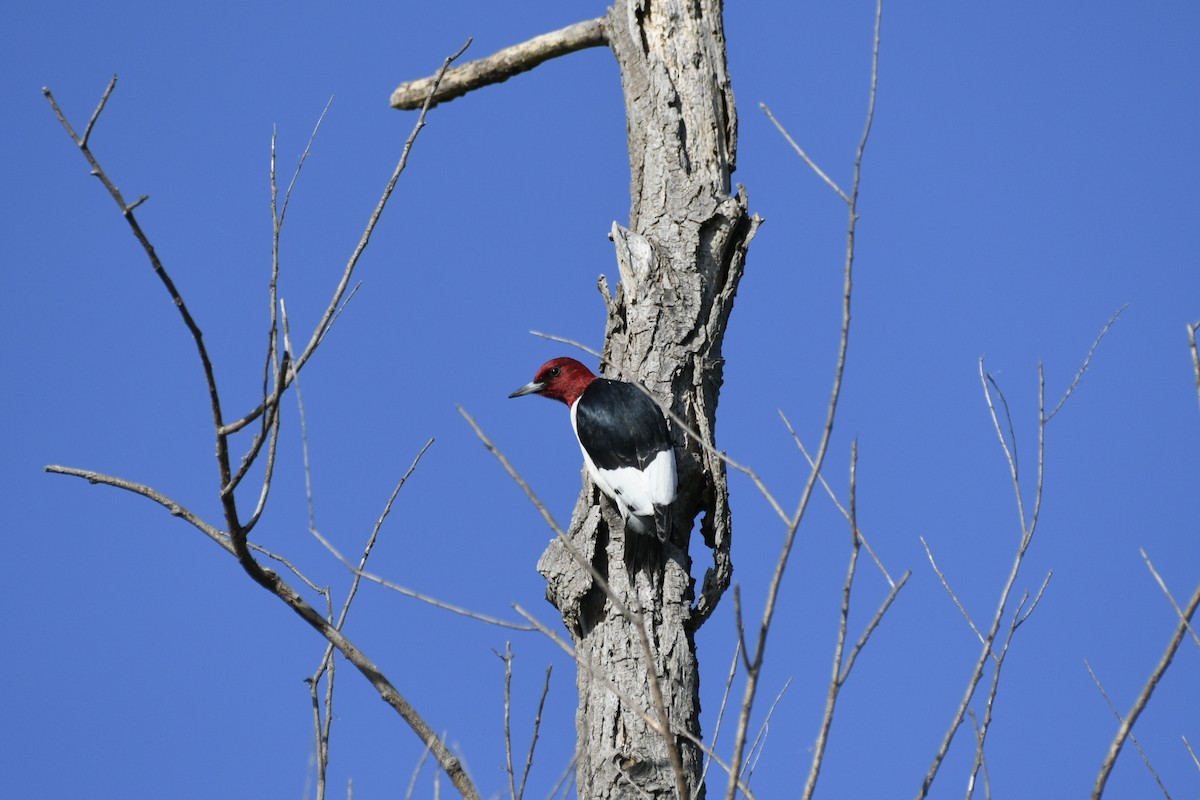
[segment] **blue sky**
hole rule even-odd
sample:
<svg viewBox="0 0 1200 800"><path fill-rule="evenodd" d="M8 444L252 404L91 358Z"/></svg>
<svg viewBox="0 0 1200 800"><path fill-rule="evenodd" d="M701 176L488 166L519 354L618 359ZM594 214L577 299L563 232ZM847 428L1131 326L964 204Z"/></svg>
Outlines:
<svg viewBox="0 0 1200 800"><path fill-rule="evenodd" d="M5 548L0 583L14 628L0 674L9 691L0 795L15 797L304 797L312 740L306 685L324 643L199 533L140 497L41 471L55 462L143 481L218 522L210 419L192 343L117 212L49 111L42 86L82 125L114 72L121 82L92 138L94 150L127 197L151 196L138 215L204 331L230 412L251 408L260 389L270 251L268 159L272 129L286 176L328 99L335 98L288 212L281 287L297 338L307 338L416 119L386 106L395 84L430 73L471 35L471 58L605 11L600 4L462 2L406 4L57 4L11 10L0 37L4 108L3 318ZM924 557L923 536L971 614L989 619L1019 536L1011 485L979 384L980 355L1010 400L1025 478L1035 465L1037 363L1044 360L1048 401L1057 402L1106 319L1127 304L1072 399L1048 428L1042 521L1016 589L1034 591L1053 569L1046 597L1012 644L988 746L996 797L1079 796L1089 791L1116 724L1083 665L1086 658L1124 712L1163 652L1177 618L1138 554L1143 547L1180 603L1200 582L1197 470L1200 420L1184 325L1200 319L1197 7L1193 3L893 4L885 10L878 116L864 167L850 363L827 476L844 498L850 441L858 438L859 523L892 573L914 572L844 691L819 789L828 797L914 796L965 686L977 644ZM628 216L628 167L618 72L607 49L580 52L433 111L358 274L364 284L303 376L317 526L348 553L364 541L395 483L429 437L437 438L387 522L371 568L401 584L506 619L514 602L555 622L534 566L550 532L454 410L465 406L565 523L578 493L580 462L563 408L505 397L564 347L528 335L533 328L600 346L605 315L594 281L617 275L607 230ZM792 506L806 471L775 410L783 410L808 442L817 441L836 351L845 207L796 157L757 107L765 102L827 173L846 184L866 106L872 3L769 3L728 5L729 64L741 119L737 179L766 221L754 242L728 333L717 442ZM529 797L545 796L566 765L573 741L573 665L540 635L489 628L367 585L346 629L461 753L486 797L504 795L500 664L492 652L513 644L516 740L525 743L546 664L555 669ZM759 797L781 797L803 780L825 693L846 555L846 531L830 501L818 496L802 529L767 658L761 712L789 679L752 781ZM403 792L421 751L414 737L344 663L339 673L331 771L334 796L377 797ZM1179 737L1200 746L1200 648L1187 641L1135 731L1174 796L1195 796L1200 778ZM344 591L348 576L309 536L295 405L287 405L278 479L256 539ZM756 616L784 531L748 480L732 477L735 579ZM699 632L705 733L711 733L734 643L731 602ZM1152 796L1154 781L1128 747L1110 783L1110 797ZM960 796L974 750L964 730L932 795ZM865 564L851 630L861 629L887 588ZM427 764L416 796L435 792Z"/></svg>

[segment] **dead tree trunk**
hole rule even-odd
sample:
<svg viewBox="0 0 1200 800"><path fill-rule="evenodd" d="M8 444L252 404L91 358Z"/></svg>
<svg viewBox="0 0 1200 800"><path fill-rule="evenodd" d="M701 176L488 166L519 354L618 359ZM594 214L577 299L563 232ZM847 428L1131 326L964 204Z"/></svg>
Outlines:
<svg viewBox="0 0 1200 800"><path fill-rule="evenodd" d="M437 100L447 100L578 49L607 43L619 62L625 96L631 176L631 204L628 228L613 223L612 232L621 281L613 297L601 278L607 311L604 373L645 386L675 414L672 428L679 464L679 495L674 506L675 531L663 574L625 571L622 520L588 481L576 506L568 537L608 582L607 594L559 540L552 543L539 561L550 601L559 609L575 643L579 688L577 774L579 798L675 797L700 799L702 754L690 739L700 735L695 631L711 613L730 580L730 521L725 466L711 448L718 394L723 378L722 342L747 249L760 220L749 215L745 191L730 195L738 125L727 71L721 0L617 0L607 16L539 37L448 73ZM698 594L691 576L690 538L697 521L712 559ZM397 88L392 105L409 108L424 100L429 85L418 81ZM636 630L640 618L646 638Z"/></svg>
<svg viewBox="0 0 1200 800"><path fill-rule="evenodd" d="M621 281L609 302L604 356L607 375L642 383L705 442L713 442L717 398L723 375L721 345L747 248L758 221L749 215L745 194L729 195L736 147L736 115L727 72L721 2L630 0L616 3L606 20L608 42L620 65L627 112L632 201L628 229L614 223L612 230ZM622 570L624 541L620 518L589 484L575 509L570 534L577 547L590 554L623 606L641 615L650 645L650 664L634 624L557 542L552 543L538 565L548 581L548 596L560 611L575 641L579 687L577 776L580 798L676 797L680 768L688 797L703 797L700 778L702 755L687 736L700 737L699 679L694 634L730 582L730 520L724 464L674 422L672 426L679 460L680 495L675 506L675 537L661 582ZM689 540L699 517L703 536L714 557L697 600L690 575ZM673 766L668 743L643 715L659 719L648 672L656 672L678 762Z"/></svg>

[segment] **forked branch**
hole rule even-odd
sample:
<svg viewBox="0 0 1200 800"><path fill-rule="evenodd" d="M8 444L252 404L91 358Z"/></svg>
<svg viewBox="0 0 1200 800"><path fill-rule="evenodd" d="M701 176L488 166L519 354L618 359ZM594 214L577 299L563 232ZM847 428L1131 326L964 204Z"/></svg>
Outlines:
<svg viewBox="0 0 1200 800"><path fill-rule="evenodd" d="M1010 569L999 595L995 612L986 628L976 624L951 588L948 580L938 567L928 546L926 551L937 577L969 624L980 644L980 651L962 697L917 794L918 799L926 797L959 730L967 716L990 661L993 669L992 680L985 701L985 711L982 721L976 720L976 754L968 797L973 789L975 779L985 762L983 749L989 729L1003 663L1016 630L1028 618L1042 597L1050 579L1049 572L1027 609L1028 593L1022 596L1015 609L1010 611L1010 601L1027 552L1037 529L1044 487L1046 427L1077 388L1100 343L1123 311L1123 306L1106 323L1094 341L1072 381L1053 410L1047 413L1045 397L1045 378L1043 365L1038 364L1038 413L1036 463L1031 509L1027 510L1021 473L1018 468L1019 456L1010 409L997 381L984 368L983 358L979 362L979 376L992 423L1008 468L1018 514L1020 534ZM1010 619L1004 638L1000 640L1000 631L1006 617Z"/></svg>
<svg viewBox="0 0 1200 800"><path fill-rule="evenodd" d="M222 490L219 497L225 518L226 531L217 530L183 507L146 486L92 472L53 465L47 471L81 477L141 494L191 522L238 559L247 574L289 607L353 664L422 740L456 788L466 799L480 796L459 761L413 707L370 659L339 631L342 619L334 621L331 606L324 616L280 576L256 561L246 535L263 511L270 486L279 422L279 399L302 366L321 343L339 309L354 268L362 254L405 165L415 137L424 124L425 115L437 85L436 79L394 172L344 272L338 286L307 347L290 363L288 347L274 370L274 337L268 349L268 374L274 372L274 388L257 409L231 425L224 424L214 371L199 327L133 212L144 199L129 205L105 173L90 148L89 138L116 84L115 76L107 87L82 136L77 135L48 88L43 91L58 119L119 207L190 332L202 364L211 406L217 446L217 460ZM241 523L236 486L267 442L268 463L255 509L246 523ZM230 436L265 414L261 430L235 480L230 464ZM440 78L465 47L445 60L439 73ZM272 288L272 312L274 316L274 292Z"/></svg>

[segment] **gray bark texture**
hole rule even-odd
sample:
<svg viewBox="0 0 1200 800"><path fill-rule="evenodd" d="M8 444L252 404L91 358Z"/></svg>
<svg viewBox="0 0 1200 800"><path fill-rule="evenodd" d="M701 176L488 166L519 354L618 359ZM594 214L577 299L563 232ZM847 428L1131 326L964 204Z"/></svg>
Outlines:
<svg viewBox="0 0 1200 800"><path fill-rule="evenodd" d="M577 775L579 798L678 797L681 782L688 798L703 798L702 753L685 735L700 736L695 630L708 618L731 579L731 529L725 464L679 424L680 419L702 440L713 444L718 393L723 380L722 343L748 246L761 220L749 214L745 190L730 194L738 125L727 71L721 0L617 0L605 20L606 38L620 65L626 104L631 176L629 228L614 223L612 233L621 280L613 297L603 277L599 283L608 307L604 370L608 376L641 383L679 419L670 421L679 467L679 495L672 509L674 532L663 570L630 572L624 567L625 529L615 510L587 480L573 515L568 537L602 574L620 603L641 617L650 645L650 659L634 625L558 540L551 543L539 562L550 601L558 608L574 640L578 668ZM657 675L672 741L678 749L684 780L678 781L666 740L647 719L659 720L649 674ZM690 535L698 522L705 548L706 575L698 592L691 577Z"/></svg>

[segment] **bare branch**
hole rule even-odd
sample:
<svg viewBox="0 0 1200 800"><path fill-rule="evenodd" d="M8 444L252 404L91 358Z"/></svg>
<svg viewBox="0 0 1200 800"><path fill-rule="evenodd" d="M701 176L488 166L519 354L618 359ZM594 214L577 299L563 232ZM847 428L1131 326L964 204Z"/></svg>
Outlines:
<svg viewBox="0 0 1200 800"><path fill-rule="evenodd" d="M869 638L878 626L903 587L911 576L911 570L906 570L882 602L843 662L843 671L839 679L842 684L848 679L851 670L859 654L865 646Z"/></svg>
<svg viewBox="0 0 1200 800"><path fill-rule="evenodd" d="M417 779L430 752L428 745L423 751L421 755L418 759L411 776L409 785L405 794L405 800L410 800L414 795L416 783Z"/></svg>
<svg viewBox="0 0 1200 800"><path fill-rule="evenodd" d="M1147 567L1179 617L1187 626L1187 630L1196 644L1200 647L1200 636L1198 636L1196 631L1188 622L1182 610L1167 587L1164 581L1151 562L1144 549L1139 548L1139 552L1146 563Z"/></svg>
<svg viewBox="0 0 1200 800"><path fill-rule="evenodd" d="M931 566L943 587L947 592L958 609L980 642L986 644L986 638L976 625L949 584L944 574L938 566L930 548L924 537L919 537Z"/></svg>
<svg viewBox="0 0 1200 800"><path fill-rule="evenodd" d="M390 106L400 110L410 110L420 107L427 97L432 97L429 108L456 98L484 86L502 82L513 76L530 70L547 60L587 48L607 45L604 17L577 23L557 31L541 35L522 43L501 50L488 57L467 63L446 73L438 86L436 77L426 78L400 84L391 95Z"/></svg>
<svg viewBox="0 0 1200 800"><path fill-rule="evenodd" d="M1148 755L1132 732L1129 732L1128 737L1140 754L1146 767L1158 785L1164 796L1169 800L1170 795L1150 761ZM1124 720L1105 689L1089 662L1085 659L1084 663L1102 697L1118 721L1123 724Z"/></svg>
<svg viewBox="0 0 1200 800"><path fill-rule="evenodd" d="M314 528L311 533L336 559L359 578L368 580L403 595L456 614L501 627L516 630L531 630L531 628L466 609L437 599L395 583L379 576L358 568L351 562L330 542Z"/></svg>
<svg viewBox="0 0 1200 800"><path fill-rule="evenodd" d="M271 403L270 410L266 416L270 423L269 444L259 500L250 518L243 527L246 534L253 529L263 513L271 487L279 434L281 426L281 411L279 405L286 375L290 361L290 353L285 351L276 380L276 385L279 391ZM247 456L247 466L255 456Z"/></svg>
<svg viewBox="0 0 1200 800"><path fill-rule="evenodd" d="M87 147L91 133L106 105L108 100L116 86L118 78L115 73L106 88L96 108L90 118L88 122L83 135L78 141L81 147ZM138 205L147 198L143 197L138 201Z"/></svg>
<svg viewBox="0 0 1200 800"><path fill-rule="evenodd" d="M1200 587L1199 585L1180 615L1180 620L1159 662L1147 680L1129 712L1125 715L1111 744L1093 788L1092 800L1099 800L1103 793L1105 785L1123 746L1125 739L1131 735L1132 728L1145 708L1163 676L1171 664L1177 650L1190 626L1191 620L1200 606Z"/></svg>
<svg viewBox="0 0 1200 800"><path fill-rule="evenodd" d="M544 683L534 719L531 740L527 753L526 759L516 797L519 800L524 797L528 776L530 772L539 735L541 720L545 702L548 695L553 664L549 664L546 669Z"/></svg>
<svg viewBox="0 0 1200 800"><path fill-rule="evenodd" d="M1017 485L1020 477L1016 436L1010 409L1005 396L999 384L992 375L984 370L984 356L978 360L980 378L985 394L986 403L1008 465L1013 482ZM999 397L1005 420L1004 426L1000 422L992 396L993 391ZM1023 509L1020 513L1021 524L1024 529L1024 514ZM1018 494L1018 509L1022 508L1020 495ZM1007 429L1007 437L1004 430Z"/></svg>
<svg viewBox="0 0 1200 800"><path fill-rule="evenodd" d="M890 587L895 588L896 584L883 564L874 551L865 535L858 526L854 525L855 533L882 574ZM815 462L787 417L782 411L777 409L777 412L787 428L794 441L811 468ZM846 520L851 521L850 513L842 504L822 473L819 479L827 494Z"/></svg>
<svg viewBox="0 0 1200 800"><path fill-rule="evenodd" d="M413 146L418 135L425 125L426 116L439 82L450 66L466 49L470 43L469 39L456 53L446 58L433 82L419 116L405 144L396 167L370 217L358 244L349 259L338 284L306 347L296 358L287 382L304 366L323 340L339 310L357 263L368 245L373 232L401 175L404 171ZM219 434L226 435L236 432L257 419L264 411L264 404L259 406L236 421L219 428Z"/></svg>
<svg viewBox="0 0 1200 800"><path fill-rule="evenodd" d="M278 281L281 264L280 244L283 225L292 194L319 130L332 103L332 96L319 116L297 164L285 193L281 209L278 202L278 186L276 176L276 131L272 132L270 147L270 170L269 179L271 199L272 229L272 251L271 272L268 289L269 321L267 352L264 361L262 394L265 406L269 391L269 381L273 370L277 370L277 343L279 316L283 314L285 351L293 353L287 329L286 309L278 295Z"/></svg>
<svg viewBox="0 0 1200 800"><path fill-rule="evenodd" d="M357 568L352 568L355 576L340 613L337 623L339 631L343 626L351 604L357 592L363 572L370 555L374 547L383 524L389 515L394 503L400 492L417 467L421 459L434 443L432 436L420 450L414 458L407 470L398 482L388 500L383 511L377 520L363 549Z"/></svg>
<svg viewBox="0 0 1200 800"><path fill-rule="evenodd" d="M846 640L850 610L850 604L860 549L860 541L857 533L856 514L856 479L857 447L855 443L851 449L848 522L850 528L851 550L847 574L842 591L842 598L831 675L824 712L815 745L809 773L802 796L803 800L808 800L812 797L821 767L837 701L842 684L842 660Z"/></svg>
<svg viewBox="0 0 1200 800"><path fill-rule="evenodd" d="M711 739L711 746L715 749L719 736L721 725L728 703L734 678L736 674L739 661L742 653L740 641L735 648L718 712ZM711 757L706 756L701 776L701 784L703 784L712 760Z"/></svg>
<svg viewBox="0 0 1200 800"><path fill-rule="evenodd" d="M1199 771L1200 769L1200 758L1192 747L1185 735L1182 738L1184 745L1196 766Z"/></svg>
<svg viewBox="0 0 1200 800"><path fill-rule="evenodd" d="M1104 326L1092 344L1082 364L1076 373L1071 383L1053 410L1046 418L1047 422L1059 412L1076 388L1090 364L1091 359L1097 350L1102 340L1124 311L1129 307L1126 303L1115 312Z"/></svg>
<svg viewBox="0 0 1200 800"><path fill-rule="evenodd" d="M535 330L530 330L529 334L549 340L570 345L575 347L597 358L603 363L607 363L601 353L586 345L576 340L571 339Z"/></svg>
<svg viewBox="0 0 1200 800"><path fill-rule="evenodd" d="M322 656L316 674L304 680L309 685L312 709L315 744L316 778L316 800L324 800L327 784L327 776L329 757L329 747L333 717L334 688L336 673L336 666L332 646L327 646ZM326 621L332 621L333 616L331 592L326 588L319 591L326 604ZM325 688L323 700L320 694L320 680L323 675L325 679Z"/></svg>
<svg viewBox="0 0 1200 800"><path fill-rule="evenodd" d="M322 588L309 578L296 566L288 559L261 546L254 543L249 543L250 548L268 558L282 564L317 595L328 596L328 587Z"/></svg>
<svg viewBox="0 0 1200 800"><path fill-rule="evenodd" d="M743 769L745 783L749 784L757 764L765 747L766 738L769 733L769 722L782 698L792 683L792 679L790 676L784 683L768 711L750 748L750 754Z"/></svg>
<svg viewBox="0 0 1200 800"><path fill-rule="evenodd" d="M842 593L842 601L831 673L824 712L815 744L808 777L801 797L807 800L814 794L841 690L848 679L857 657L908 579L910 572L906 571L898 584L890 581L891 590L848 654L845 652L851 601L860 547L865 541L858 530L856 509L857 487L856 479L857 443L853 443L851 453L849 488L849 508L846 514L851 536L851 554Z"/></svg>
<svg viewBox="0 0 1200 800"><path fill-rule="evenodd" d="M233 553L233 548L228 534L210 525L185 507L168 497L147 486L97 472L58 465L48 465L43 469L49 473L68 475L83 478L94 484L103 484L123 489L148 498L163 506L174 516L184 519L202 532L228 552Z"/></svg>
<svg viewBox="0 0 1200 800"><path fill-rule="evenodd" d="M797 153L814 172L846 202L850 203L850 198L808 155L796 142L774 115L768 106L764 103L759 103L760 107L778 130Z"/></svg>
<svg viewBox="0 0 1200 800"><path fill-rule="evenodd" d="M968 800L973 796L978 772L982 771L984 779L985 798L991 799L990 782L984 748L986 733L980 726L978 719L973 709L969 713L976 736L976 765L968 782L967 796Z"/></svg>
<svg viewBox="0 0 1200 800"><path fill-rule="evenodd" d="M791 518L775 571L770 583L754 654L751 658L731 763L731 777L726 794L727 800L733 800L737 789L733 777L738 774L743 756L749 719L755 697L768 634L782 580L798 529L821 471L831 439L843 382L850 330L856 229L858 219L857 208L863 159L873 121L878 85L879 47L883 0L877 0L875 19L868 106L863 133L856 152L849 201L845 259L843 269L842 322L833 382L824 428L810 474L799 499L795 514Z"/></svg>
<svg viewBox="0 0 1200 800"><path fill-rule="evenodd" d="M503 732L506 761L506 770L512 799L517 800L515 773L512 756L511 731L510 721L511 717L511 686L513 654L511 648L511 642L506 641L504 654L492 650L504 664L503 705Z"/></svg>
<svg viewBox="0 0 1200 800"><path fill-rule="evenodd" d="M417 712L374 664L327 619L318 612L278 574L261 566L254 557L247 541L248 528L257 520L266 496L260 498L258 509L248 525L238 523L238 509L233 491L225 492L221 498L229 534L217 531L174 502L147 487L110 477L62 467L49 467L48 471L85 477L95 483L105 483L129 490L154 500L195 525L233 554L250 577L282 601L344 655L366 678L432 751L458 791L470 799L480 796L459 761L437 737ZM290 378L312 352L329 325L347 285L354 265L365 248L374 227L407 159L412 142L424 119L424 111L406 145L400 163L370 221L312 341L290 371L282 363L273 400L267 398L257 410L230 427L224 424L214 372L200 330L133 213L134 206L127 204L114 184L110 181L89 149L87 140L76 135L47 88L44 93L60 122L71 136L119 207L177 308L193 339L203 367L213 415L221 487L229 487L232 479L227 437L267 412L277 410L278 399ZM115 83L115 78L89 124L88 134L94 125ZM452 57L443 63L443 71L449 67ZM264 430L278 423L265 421ZM263 495L270 481L270 464Z"/></svg>
<svg viewBox="0 0 1200 800"><path fill-rule="evenodd" d="M133 234L143 249L152 267L170 296L193 340L204 373L214 425L217 430L217 454L222 486L228 484L230 477L227 440L219 433L224 423L214 370L201 331L174 282L164 267L148 237L144 232L133 212L146 198L142 199L131 205L127 203L117 186L111 181L90 149L89 137L116 85L117 78L114 74L89 122L83 137L77 135L54 98L49 88L43 88L43 93L61 124L76 144L90 165L94 175L98 177L120 209ZM226 516L229 517L230 507L226 505Z"/></svg>
<svg viewBox="0 0 1200 800"><path fill-rule="evenodd" d="M287 384L287 368L290 362L285 354L284 362L276 372L275 387L270 396L264 398L263 406L267 409L260 431L255 437L247 453L242 457L240 469L221 488L221 499L229 498L238 487L257 459L262 447L268 440L272 441L269 452L274 450L279 428L279 400ZM263 489L264 500L270 481L270 470L268 469Z"/></svg>
<svg viewBox="0 0 1200 800"><path fill-rule="evenodd" d="M576 656L575 650L559 635L518 604L514 603L512 608L520 615L528 621L533 628L544 635L552 641L570 657L574 660Z"/></svg>

